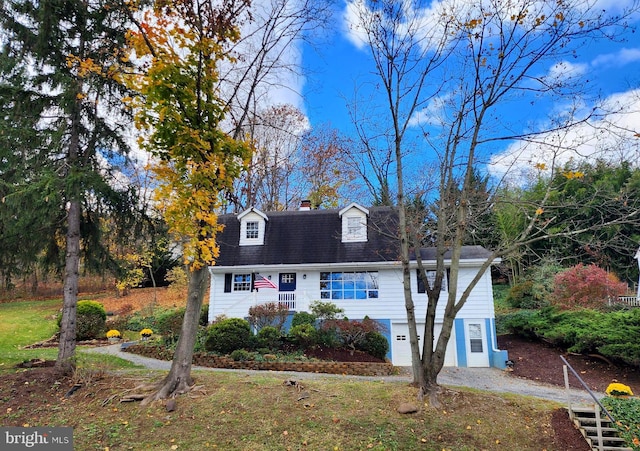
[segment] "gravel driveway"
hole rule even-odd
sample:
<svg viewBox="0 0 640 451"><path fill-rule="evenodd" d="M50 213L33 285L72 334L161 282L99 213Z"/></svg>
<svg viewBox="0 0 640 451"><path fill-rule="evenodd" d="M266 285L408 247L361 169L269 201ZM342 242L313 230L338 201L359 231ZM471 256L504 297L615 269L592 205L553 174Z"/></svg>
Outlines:
<svg viewBox="0 0 640 451"><path fill-rule="evenodd" d="M510 373L494 368L467 368L445 367L438 376L438 383L447 386L458 386L469 387L492 392L503 393L512 393L565 403L567 402L567 394L565 389L511 376ZM172 362L153 359L135 354L121 351L120 344L85 349L85 351L100 354L110 354L152 370L169 370ZM305 380L320 378L332 378L359 380L371 380L408 383L412 380L406 369L401 376L364 376L342 375L296 372L271 372L275 374L282 374L283 378L294 378L298 380ZM594 402L587 392L582 390L570 389L571 403L592 405ZM228 371L248 373L261 373L254 370L235 370L194 366L193 369L213 371ZM604 394L596 393L597 398L602 398Z"/></svg>

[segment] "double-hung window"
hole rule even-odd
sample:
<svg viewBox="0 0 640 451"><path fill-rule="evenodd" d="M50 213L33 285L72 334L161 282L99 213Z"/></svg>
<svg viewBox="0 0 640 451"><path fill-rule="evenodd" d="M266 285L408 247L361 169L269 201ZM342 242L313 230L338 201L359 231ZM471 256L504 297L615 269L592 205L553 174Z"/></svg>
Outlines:
<svg viewBox="0 0 640 451"><path fill-rule="evenodd" d="M362 218L358 217L347 217L347 237L350 239L359 239L365 237L365 225L363 222Z"/></svg>
<svg viewBox="0 0 640 451"><path fill-rule="evenodd" d="M251 274L233 274L233 291L251 291L251 287L252 279Z"/></svg>
<svg viewBox="0 0 640 451"><path fill-rule="evenodd" d="M426 288L422 278L420 276L420 271L418 268L416 271L417 279L417 283L418 293L426 293ZM436 276L436 271L426 271L426 277L430 287L434 285ZM442 292L448 291L448 275L449 271L447 270L445 277L443 277L441 289Z"/></svg>
<svg viewBox="0 0 640 451"><path fill-rule="evenodd" d="M248 221L246 224L246 238L249 239L258 239L259 237L259 223L256 221Z"/></svg>

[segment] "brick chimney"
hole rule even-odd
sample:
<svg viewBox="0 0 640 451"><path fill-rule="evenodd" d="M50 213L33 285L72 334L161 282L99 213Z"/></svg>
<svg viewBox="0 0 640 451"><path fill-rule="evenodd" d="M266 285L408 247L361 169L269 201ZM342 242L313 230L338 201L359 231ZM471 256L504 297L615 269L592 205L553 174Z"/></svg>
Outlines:
<svg viewBox="0 0 640 451"><path fill-rule="evenodd" d="M301 203L299 210L302 211L307 211L311 210L311 201L309 200L302 200Z"/></svg>

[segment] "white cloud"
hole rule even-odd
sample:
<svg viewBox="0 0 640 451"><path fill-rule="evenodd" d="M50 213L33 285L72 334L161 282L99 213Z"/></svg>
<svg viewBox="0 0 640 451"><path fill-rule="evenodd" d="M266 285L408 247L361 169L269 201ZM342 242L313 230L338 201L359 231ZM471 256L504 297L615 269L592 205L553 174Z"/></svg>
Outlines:
<svg viewBox="0 0 640 451"><path fill-rule="evenodd" d="M414 9L412 0L398 0L404 11L404 19L395 23L391 20L370 9L365 0L348 0L342 15L342 28L346 38L358 49L364 49L369 42L366 29L375 21L381 21L386 29L394 29L397 35L410 34L425 52L436 48L440 42L448 37L442 17L445 13L444 6L451 6L450 2L432 1L428 8ZM464 0L456 4L448 13L453 15L454 9L458 15L465 13L458 7L462 5L463 9L472 4L469 0Z"/></svg>
<svg viewBox="0 0 640 451"><path fill-rule="evenodd" d="M547 77L553 80L565 80L581 76L587 72L588 68L588 64L576 64L566 61L562 61L553 65L549 70Z"/></svg>
<svg viewBox="0 0 640 451"><path fill-rule="evenodd" d="M362 15L367 13L367 9L363 0L355 0L353 1L348 1L344 10L342 20L343 31L347 40L351 42L356 48L361 49L367 45L367 37L366 32L360 24Z"/></svg>
<svg viewBox="0 0 640 451"><path fill-rule="evenodd" d="M273 105L289 104L303 111L304 105L302 95L305 79L300 70L302 63L303 26L300 9L304 6L297 0L275 0L268 2L253 2L251 10L251 20L246 20L241 27L240 33L242 38L233 48L233 55L237 57L235 62L225 62L219 65L222 79L221 88L222 98L236 96L231 107L240 116L247 103L247 92L255 88L254 97L259 109L265 109Z"/></svg>
<svg viewBox="0 0 640 451"><path fill-rule="evenodd" d="M409 126L419 126L430 125L435 126L442 125L445 121L445 117L448 111L447 106L454 96L453 91L448 93L443 93L431 99L426 107L415 113L409 120Z"/></svg>
<svg viewBox="0 0 640 451"><path fill-rule="evenodd" d="M560 166L571 160L577 161L601 159L612 162L628 161L640 164L640 89L610 95L604 102L600 110L607 113L595 120L590 120L559 132L541 134L536 139L536 143L520 141L512 144L504 151L492 157L487 169L496 177L505 177L517 182L523 174L531 173L537 165L542 164L547 167Z"/></svg>
<svg viewBox="0 0 640 451"><path fill-rule="evenodd" d="M600 68L601 67L620 67L640 61L640 48L623 48L617 52L599 55L591 61L591 66Z"/></svg>
<svg viewBox="0 0 640 451"><path fill-rule="evenodd" d="M454 40L456 34L450 34L451 30L446 28L450 19L454 17L461 32L469 30L462 25L483 16L486 23L495 22L496 28L500 29L502 20L521 13L524 5L520 2L511 2L501 3L498 11L495 2L488 0L434 0L430 1L398 0L409 20L399 24L396 29L400 34L403 30L413 34L424 50L434 49L441 41L443 37L448 35ZM346 38L358 49L366 48L368 40L364 25L370 23L375 14L369 7L366 0L347 0L342 16L342 30ZM592 2L584 2L580 0L574 0L566 7L577 10L591 11L597 16L601 11L611 15L618 15L630 22L638 20L639 16L635 0L596 0ZM527 16L522 20L531 24L541 16L554 17L554 5L547 2L527 1ZM418 9L414 8L414 4L429 5ZM495 18L486 12L497 12ZM493 27L486 27L486 32ZM633 14L627 12L632 10Z"/></svg>

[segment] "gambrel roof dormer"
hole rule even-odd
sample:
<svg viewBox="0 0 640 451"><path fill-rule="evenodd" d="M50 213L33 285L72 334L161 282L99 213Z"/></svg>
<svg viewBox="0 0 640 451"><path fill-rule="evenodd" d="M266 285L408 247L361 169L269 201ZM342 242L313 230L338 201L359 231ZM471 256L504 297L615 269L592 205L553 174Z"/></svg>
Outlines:
<svg viewBox="0 0 640 451"><path fill-rule="evenodd" d="M367 219L369 215L369 210L356 203L353 203L339 211L339 215L342 221L342 243L355 242L366 242L368 234L367 231Z"/></svg>
<svg viewBox="0 0 640 451"><path fill-rule="evenodd" d="M239 245L241 246L264 245L265 231L268 218L265 214L255 208L251 207L238 215L237 217L240 222L240 230Z"/></svg>

